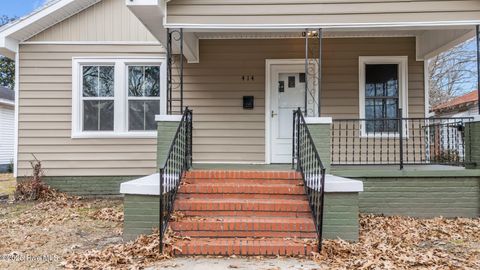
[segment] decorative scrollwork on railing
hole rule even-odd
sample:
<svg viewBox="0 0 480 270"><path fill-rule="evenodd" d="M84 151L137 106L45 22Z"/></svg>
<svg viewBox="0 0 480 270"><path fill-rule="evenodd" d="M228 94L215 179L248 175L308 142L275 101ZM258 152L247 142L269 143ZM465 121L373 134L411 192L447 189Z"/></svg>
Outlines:
<svg viewBox="0 0 480 270"><path fill-rule="evenodd" d="M183 111L183 74L184 68L183 45L183 29L167 29L167 114L172 114L175 107L179 107L179 112L182 113ZM179 50L178 54L175 54L173 48L178 46ZM179 98L174 98L174 91L179 92ZM180 103L175 105L174 102Z"/></svg>

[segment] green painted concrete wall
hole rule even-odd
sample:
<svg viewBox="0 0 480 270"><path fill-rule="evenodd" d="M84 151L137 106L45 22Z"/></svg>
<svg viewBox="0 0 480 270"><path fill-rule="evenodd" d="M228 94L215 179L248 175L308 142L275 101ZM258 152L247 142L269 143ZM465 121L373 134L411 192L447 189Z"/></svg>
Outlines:
<svg viewBox="0 0 480 270"><path fill-rule="evenodd" d="M358 241L359 233L359 206L358 193L325 193L324 212L323 237L325 239L335 239L340 238L349 241Z"/></svg>
<svg viewBox="0 0 480 270"><path fill-rule="evenodd" d="M340 171L335 171L335 175L361 180L364 184L364 192L359 194L359 209L361 213L368 213L390 215L400 215L418 217L434 217L438 216L451 217L480 217L480 170L422 171L387 171L375 170L373 171Z"/></svg>
<svg viewBox="0 0 480 270"><path fill-rule="evenodd" d="M157 168L163 167L167 157L168 152L170 148L174 137L179 125L179 121L171 121L169 122L158 122L157 125L158 136L157 137Z"/></svg>
<svg viewBox="0 0 480 270"><path fill-rule="evenodd" d="M124 232L123 236L125 240L132 240L141 234L150 234L153 228L158 228L159 220L159 196L133 195L126 194L124 198Z"/></svg>
<svg viewBox="0 0 480 270"><path fill-rule="evenodd" d="M42 178L46 184L59 191L74 195L89 196L96 196L119 195L120 187L120 183L139 178L143 176L90 176L68 177L52 177L46 176ZM16 180L20 182L28 178L23 177Z"/></svg>
<svg viewBox="0 0 480 270"><path fill-rule="evenodd" d="M358 217L358 193L328 193L325 197L324 232L324 239L334 239L341 238L350 241L357 241L359 232ZM159 203L158 196L134 195L126 194L124 201L124 211L125 215L124 228L124 239L129 240L135 239L139 234L148 234L152 232L152 228L158 227L158 223Z"/></svg>
<svg viewBox="0 0 480 270"><path fill-rule="evenodd" d="M471 122L466 124L465 134L465 145L466 147L465 152L466 156L465 161L475 163L466 167L469 168L473 168L480 169L480 122Z"/></svg>
<svg viewBox="0 0 480 270"><path fill-rule="evenodd" d="M307 124L311 135L321 159L328 173L330 171L331 157L331 124Z"/></svg>

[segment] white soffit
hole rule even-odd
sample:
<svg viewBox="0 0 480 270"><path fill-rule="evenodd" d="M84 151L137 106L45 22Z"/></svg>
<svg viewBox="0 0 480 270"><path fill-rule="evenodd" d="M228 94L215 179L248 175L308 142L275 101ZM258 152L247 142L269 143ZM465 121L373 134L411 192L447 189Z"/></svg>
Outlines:
<svg viewBox="0 0 480 270"><path fill-rule="evenodd" d="M102 0L54 0L49 2L44 6L36 10L28 15L6 25L0 28L0 54L12 58L16 52L19 43L24 41L52 26L64 20L97 3Z"/></svg>

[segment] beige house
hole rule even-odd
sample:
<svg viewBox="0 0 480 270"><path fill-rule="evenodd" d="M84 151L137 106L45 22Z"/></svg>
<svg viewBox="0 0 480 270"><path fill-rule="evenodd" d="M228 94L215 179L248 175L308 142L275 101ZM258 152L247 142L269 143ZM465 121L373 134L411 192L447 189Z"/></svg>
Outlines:
<svg viewBox="0 0 480 270"><path fill-rule="evenodd" d="M355 241L358 237L358 212L420 216L479 216L480 172L476 166L480 159L478 118L428 118L428 78L426 62L429 58L477 35L480 22L480 1L435 0L424 1L384 0L317 1L305 0L223 1L215 0L56 0L27 16L0 28L0 54L15 59L17 75L16 92L15 175L20 178L30 175L32 154L42 161L48 183L61 190L81 194L125 194L125 236L131 237L148 231L161 222L163 234L174 206L193 215L208 216L220 212L227 216L244 216L250 223L252 216L270 215L278 218L267 224L286 223L285 217L293 217L291 222L308 231L252 232L193 231L195 237L228 237L224 242L203 242L202 238L185 244L184 254L232 254L225 246L239 246L231 236L267 237L267 242L251 243L245 254L280 254L272 246L286 246L277 238L315 235L334 238L339 237ZM310 254L303 245L288 247L282 254ZM199 186L192 188L178 185L185 178ZM173 227L188 235L185 225L173 223ZM221 221L204 218L197 222L212 222L214 229ZM215 252L195 249L209 244ZM289 172L290 164L296 166L297 172Z"/></svg>
<svg viewBox="0 0 480 270"><path fill-rule="evenodd" d="M365 110L364 91L361 83L365 78L365 64L383 63L396 70L399 84L393 105L403 109L403 116L424 117L427 105L424 60L474 35L474 25L480 18L480 3L475 1L388 1L367 3L355 1L342 1L336 4L329 1L267 1L263 3L244 1L144 1L102 0L74 1L55 1L26 17L3 27L0 33L0 52L16 60L18 69L18 119L16 158L18 177L30 174L31 152L43 161L48 176L136 176L150 174L156 170L156 135L152 126L154 114L167 114L166 50L167 28L184 30L183 49L186 62L184 68L184 105L195 110L194 141L194 162L264 164L286 159L275 153L273 127L287 125L291 113L280 113L278 118L270 116L282 110L273 100L272 90L277 88L275 68L285 69L285 74L297 73L296 81L304 70L305 48L304 32L323 30L320 90L310 90L310 110L320 104L322 116L337 118L361 118ZM158 84L153 97L138 98L148 105L158 102L147 109L142 117L141 101L135 102L126 94L134 72L142 73L149 66L156 66L149 71L161 74L153 81ZM105 83L114 93L100 93L101 97L88 102L81 96L85 67L93 67L99 74L108 73ZM242 108L243 96L254 96L254 106L251 110ZM317 42L312 37L310 59L318 59ZM173 112L179 111L179 95L173 94ZM147 125L128 126L129 121L143 121ZM179 52L178 42L173 43L173 53ZM104 91L93 85L91 91ZM286 105L293 108L304 103ZM106 65L113 68L96 68Z"/></svg>

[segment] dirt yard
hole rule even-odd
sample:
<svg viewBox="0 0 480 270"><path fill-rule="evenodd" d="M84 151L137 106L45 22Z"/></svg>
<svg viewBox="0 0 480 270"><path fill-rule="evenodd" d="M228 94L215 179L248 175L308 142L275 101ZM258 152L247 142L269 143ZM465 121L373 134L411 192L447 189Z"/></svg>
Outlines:
<svg viewBox="0 0 480 270"><path fill-rule="evenodd" d="M176 269L180 270L213 269L344 269L480 269L480 219L446 219L442 218L428 219L417 219L402 217L386 217L367 215L362 215L360 221L361 227L359 243L348 243L341 240L324 241L323 251L308 258L215 258L172 258L167 254L158 254L158 235L144 236L133 242L123 243L121 236L123 215L122 211L123 205L121 200L107 199L81 199L61 197L53 201L32 203L0 203L0 269L111 269ZM175 248L175 235L168 235L166 241L170 246L169 251Z"/></svg>
<svg viewBox="0 0 480 270"><path fill-rule="evenodd" d="M2 199L1 197L4 195L8 196L12 195L15 189L15 179L14 179L12 174L4 174L0 173L0 202Z"/></svg>
<svg viewBox="0 0 480 270"><path fill-rule="evenodd" d="M63 268L61 264L65 257L73 253L81 253L86 250L95 249L103 249L106 245L122 243L122 216L118 217L116 213L122 213L122 200L61 200L53 202L29 203L6 203L0 204L0 269L52 269Z"/></svg>

